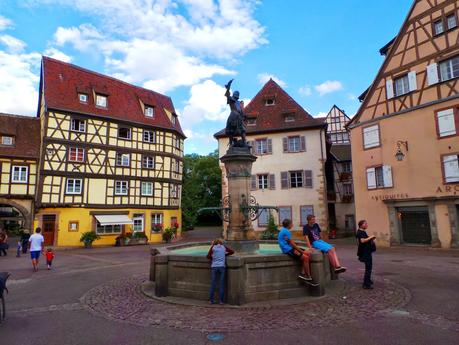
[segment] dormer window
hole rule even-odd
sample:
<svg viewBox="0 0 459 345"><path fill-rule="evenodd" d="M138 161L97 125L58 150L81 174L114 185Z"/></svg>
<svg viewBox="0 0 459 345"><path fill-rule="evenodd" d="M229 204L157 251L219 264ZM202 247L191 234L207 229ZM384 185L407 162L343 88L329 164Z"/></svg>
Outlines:
<svg viewBox="0 0 459 345"><path fill-rule="evenodd" d="M295 120L295 114L291 113L293 114L285 114L284 121L287 122L294 122Z"/></svg>
<svg viewBox="0 0 459 345"><path fill-rule="evenodd" d="M154 108L150 106L145 106L144 115L147 117L153 117L154 115Z"/></svg>
<svg viewBox="0 0 459 345"><path fill-rule="evenodd" d="M107 106L107 96L102 95L98 94L96 94L96 106L106 108Z"/></svg>
<svg viewBox="0 0 459 345"><path fill-rule="evenodd" d="M247 125L250 126L255 126L256 124L256 119L254 118L248 118L247 121Z"/></svg>
<svg viewBox="0 0 459 345"><path fill-rule="evenodd" d="M87 94L81 93L78 94L78 95L80 103L87 103L88 99L88 98Z"/></svg>
<svg viewBox="0 0 459 345"><path fill-rule="evenodd" d="M177 120L177 115L173 114L171 118L171 121L173 125L175 125Z"/></svg>
<svg viewBox="0 0 459 345"><path fill-rule="evenodd" d="M119 127L118 130L118 138L123 139L131 140L131 128L125 127Z"/></svg>
<svg viewBox="0 0 459 345"><path fill-rule="evenodd" d="M12 136L2 136L1 139L1 144L7 146L13 146L14 142L14 137Z"/></svg>
<svg viewBox="0 0 459 345"><path fill-rule="evenodd" d="M269 98L265 100L265 106L271 106L275 105L275 99L273 98Z"/></svg>

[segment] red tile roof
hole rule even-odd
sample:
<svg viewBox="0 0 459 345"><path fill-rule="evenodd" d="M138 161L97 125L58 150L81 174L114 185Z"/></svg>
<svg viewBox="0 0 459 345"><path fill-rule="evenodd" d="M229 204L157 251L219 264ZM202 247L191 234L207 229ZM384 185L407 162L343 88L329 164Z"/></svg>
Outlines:
<svg viewBox="0 0 459 345"><path fill-rule="evenodd" d="M14 137L14 146L6 146L2 145L0 140L0 156L6 157L38 159L40 150L40 123L39 118L17 115L0 113L0 136L5 135Z"/></svg>
<svg viewBox="0 0 459 345"><path fill-rule="evenodd" d="M163 109L167 109L170 113L176 114L171 98L156 92L140 87L129 84L120 80L85 69L78 66L43 56L40 90L44 89L46 109L53 109L98 116L169 129L185 137L178 120L174 126ZM95 93L107 96L107 108L96 107L94 97ZM153 118L146 117L142 110L139 100L146 104L154 107L155 114ZM88 100L86 104L79 101L78 93L84 93L88 95Z"/></svg>
<svg viewBox="0 0 459 345"><path fill-rule="evenodd" d="M244 109L249 119L256 119L256 125L247 125L247 134L252 134L272 132L292 131L302 129L311 129L325 127L324 119L318 119L314 118L305 110L271 78L262 88ZM226 137L224 129L214 134L215 138ZM296 120L286 122L284 117L288 114L294 116ZM275 105L265 105L267 99L274 99Z"/></svg>

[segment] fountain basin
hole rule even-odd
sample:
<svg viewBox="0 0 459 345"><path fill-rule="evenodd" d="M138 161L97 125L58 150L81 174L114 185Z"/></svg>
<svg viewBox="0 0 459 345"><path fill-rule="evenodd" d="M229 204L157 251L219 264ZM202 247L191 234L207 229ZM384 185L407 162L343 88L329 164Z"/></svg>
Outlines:
<svg viewBox="0 0 459 345"><path fill-rule="evenodd" d="M325 294L326 287L334 277L330 272L329 260L321 252L315 251L311 254L310 259L311 274L315 282L319 283L319 287L311 287L297 278L301 270L300 263L279 251L276 241L260 241L260 252L256 254L236 254L227 257L226 302L232 305L242 305L248 303L306 296L321 296ZM207 252L210 247L209 242L188 244L162 248L152 249L151 255L150 280L155 282L155 296L160 297L170 296L201 300L209 300L208 294L210 286L210 264L206 256Z"/></svg>

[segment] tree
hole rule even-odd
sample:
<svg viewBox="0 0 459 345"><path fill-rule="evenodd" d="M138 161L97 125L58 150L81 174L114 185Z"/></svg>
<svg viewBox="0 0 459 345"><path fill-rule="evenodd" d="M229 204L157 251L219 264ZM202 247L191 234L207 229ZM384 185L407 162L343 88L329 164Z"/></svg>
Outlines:
<svg viewBox="0 0 459 345"><path fill-rule="evenodd" d="M269 210L268 222L266 230L265 230L261 233L260 238L264 240L273 240L278 238L278 235L279 231L272 214Z"/></svg>
<svg viewBox="0 0 459 345"><path fill-rule="evenodd" d="M203 207L219 207L221 202L221 171L219 165L218 151L216 150L205 157L197 154L189 154L184 156L182 207L182 220L184 228L195 225L197 221L198 215L197 211Z"/></svg>

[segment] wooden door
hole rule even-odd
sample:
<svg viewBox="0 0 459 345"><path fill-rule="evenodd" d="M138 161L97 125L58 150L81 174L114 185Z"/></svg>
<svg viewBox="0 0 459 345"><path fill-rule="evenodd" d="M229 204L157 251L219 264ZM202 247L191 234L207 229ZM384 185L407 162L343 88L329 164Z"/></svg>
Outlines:
<svg viewBox="0 0 459 345"><path fill-rule="evenodd" d="M400 212L402 231L403 242L411 244L431 244L431 232L429 214L427 208L419 207L406 207L399 210Z"/></svg>
<svg viewBox="0 0 459 345"><path fill-rule="evenodd" d="M56 215L46 214L47 215L43 215L42 221L43 225L42 229L42 233L44 237L44 245L47 246L52 246L54 243L54 236L56 228Z"/></svg>

